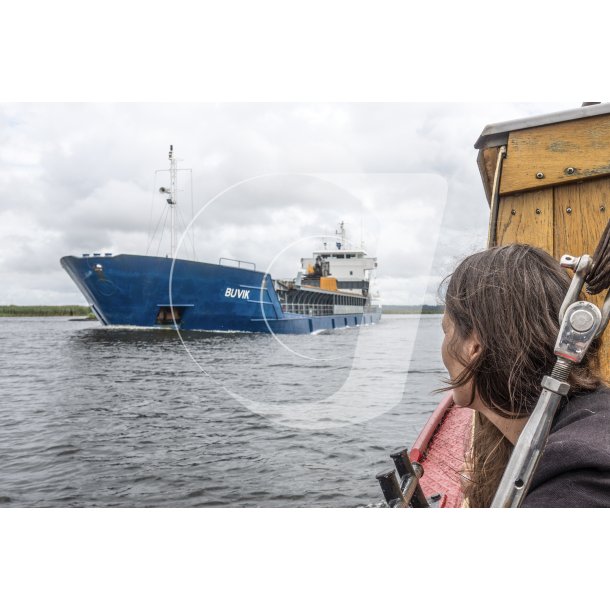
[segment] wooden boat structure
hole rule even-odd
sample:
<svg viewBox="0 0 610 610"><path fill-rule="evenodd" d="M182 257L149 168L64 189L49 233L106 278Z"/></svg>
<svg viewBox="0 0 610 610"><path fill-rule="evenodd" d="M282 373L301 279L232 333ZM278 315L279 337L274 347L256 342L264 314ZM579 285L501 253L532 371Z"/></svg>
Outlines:
<svg viewBox="0 0 610 610"><path fill-rule="evenodd" d="M488 238L488 247L513 243L528 243L546 250L558 260L565 254L592 254L610 216L610 103L587 103L576 109L488 125L474 144L479 151L477 161L490 210ZM474 425L473 410L454 405L451 393L447 393L433 413L412 447L392 454L396 469L381 473L377 477L389 506L438 507L462 507L461 474ZM602 342L599 357L600 372L605 379L610 379L610 342L607 337ZM603 295L587 297L601 308Z"/></svg>

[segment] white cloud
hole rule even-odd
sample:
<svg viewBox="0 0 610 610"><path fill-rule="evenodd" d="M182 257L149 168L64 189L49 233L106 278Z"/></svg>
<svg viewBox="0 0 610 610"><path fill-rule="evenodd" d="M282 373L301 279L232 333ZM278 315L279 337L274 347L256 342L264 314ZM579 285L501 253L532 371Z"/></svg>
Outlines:
<svg viewBox="0 0 610 610"><path fill-rule="evenodd" d="M336 222L347 219L359 234L361 204L368 210L366 230L386 224L408 227L425 222L442 225L437 247L431 252L425 230L408 237L390 231L381 243L374 236L364 239L372 254L379 255L379 274L387 303L409 303L419 295L430 303L438 280L456 259L485 244L488 210L481 185L473 143L487 123L567 108L570 104L266 104L6 104L0 106L0 219L1 303L82 302L82 297L58 265L61 255L104 250L142 253L146 250L153 201L153 227L165 203L153 192L162 182L153 170L167 168L167 147L171 143L183 167L191 167L196 210L220 192L240 181L267 174L287 174L284 180L275 176L251 181L228 192L205 211L196 227L199 256L213 262L221 256L249 259L264 267L284 245L305 235L332 231ZM389 179L369 192L360 187L360 196L320 186L319 181L303 175L360 174L436 175L447 183L446 205L441 219L437 207L430 208L429 183L413 181L408 185ZM290 251L278 268L278 275L294 274L300 257L310 253ZM185 182L183 218L190 219L190 193ZM437 216L426 218L433 208Z"/></svg>

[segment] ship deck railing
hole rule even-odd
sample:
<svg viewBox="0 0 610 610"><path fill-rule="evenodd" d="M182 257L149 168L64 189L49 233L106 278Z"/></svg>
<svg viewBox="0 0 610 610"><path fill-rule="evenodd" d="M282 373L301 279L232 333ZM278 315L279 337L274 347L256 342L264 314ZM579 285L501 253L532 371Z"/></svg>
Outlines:
<svg viewBox="0 0 610 610"><path fill-rule="evenodd" d="M221 257L218 264L223 266L227 266L241 268L244 266L253 270L256 270L256 265L254 262L244 261L243 260ZM222 262L226 260L228 262Z"/></svg>
<svg viewBox="0 0 610 610"><path fill-rule="evenodd" d="M283 303L282 310L286 313L314 316L325 316L351 314L371 313L377 311L377 307L347 306L334 306L331 304Z"/></svg>
<svg viewBox="0 0 610 610"><path fill-rule="evenodd" d="M282 306L283 311L286 313L290 313L314 316L334 315L333 306L331 305L299 303L289 303Z"/></svg>

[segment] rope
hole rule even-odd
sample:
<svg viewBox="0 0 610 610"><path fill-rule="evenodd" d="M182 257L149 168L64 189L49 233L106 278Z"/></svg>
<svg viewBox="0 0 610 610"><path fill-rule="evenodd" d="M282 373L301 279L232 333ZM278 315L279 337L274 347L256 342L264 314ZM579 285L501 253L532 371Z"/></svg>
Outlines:
<svg viewBox="0 0 610 610"><path fill-rule="evenodd" d="M592 268L586 279L586 292L591 295L597 294L610 287L610 220L605 228L595 251L592 257L593 261Z"/></svg>

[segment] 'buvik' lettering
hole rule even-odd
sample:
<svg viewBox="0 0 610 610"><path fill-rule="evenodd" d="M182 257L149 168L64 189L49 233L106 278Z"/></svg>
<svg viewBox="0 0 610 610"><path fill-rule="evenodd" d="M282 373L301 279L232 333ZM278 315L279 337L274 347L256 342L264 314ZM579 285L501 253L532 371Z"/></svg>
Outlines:
<svg viewBox="0 0 610 610"><path fill-rule="evenodd" d="M236 289L228 287L225 292L225 297L245 299L249 299L250 290L240 289Z"/></svg>

